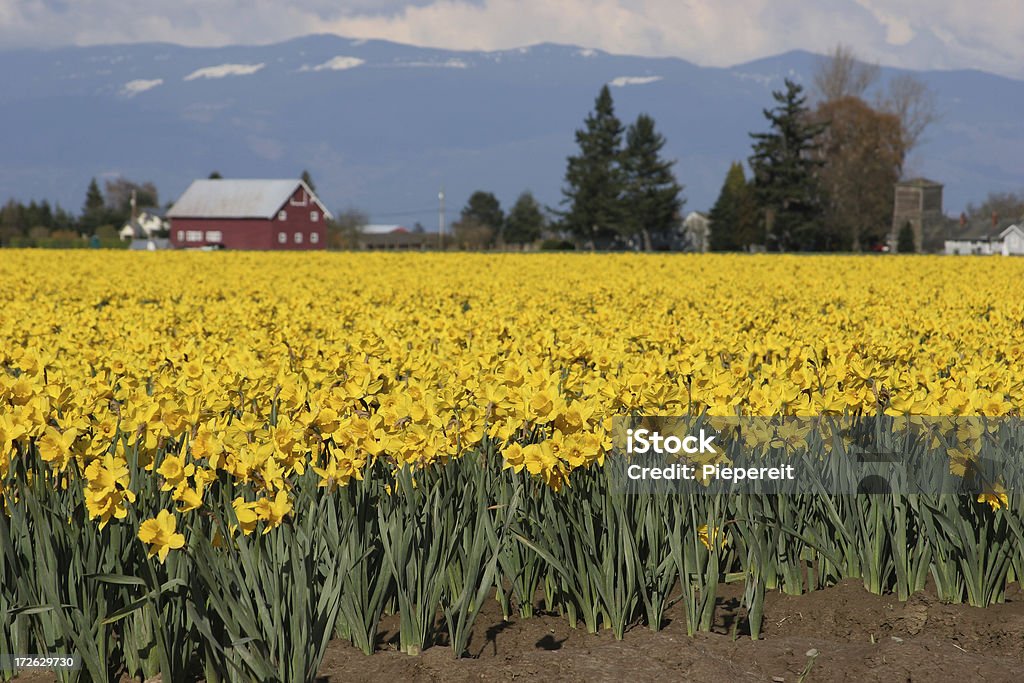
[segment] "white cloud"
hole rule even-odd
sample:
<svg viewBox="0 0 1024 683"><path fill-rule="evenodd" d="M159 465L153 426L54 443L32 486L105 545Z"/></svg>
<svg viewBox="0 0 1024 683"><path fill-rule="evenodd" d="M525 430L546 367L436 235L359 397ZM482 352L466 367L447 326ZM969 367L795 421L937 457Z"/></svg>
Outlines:
<svg viewBox="0 0 1024 683"><path fill-rule="evenodd" d="M911 24L911 17L887 10L883 3L876 0L855 0L857 4L871 12L878 21L884 26L886 33L886 41L891 45L901 46L910 42L916 36L916 31Z"/></svg>
<svg viewBox="0 0 1024 683"><path fill-rule="evenodd" d="M184 77L184 81L190 81L202 78L211 79L240 75L251 75L263 69L265 65L263 62L256 64L223 64L215 66L205 67L196 70Z"/></svg>
<svg viewBox="0 0 1024 683"><path fill-rule="evenodd" d="M138 79L127 82L122 88L121 94L125 96L130 97L154 88L162 84L164 79Z"/></svg>
<svg viewBox="0 0 1024 683"><path fill-rule="evenodd" d="M662 76L647 76L643 77L635 76L619 76L608 82L613 87L623 87L631 85L641 85L656 82L662 80Z"/></svg>
<svg viewBox="0 0 1024 683"><path fill-rule="evenodd" d="M705 65L727 66L797 48L825 54L840 42L850 45L864 59L907 68L946 68L970 66L1024 78L1024 15L1017 0L843 0L814 3L802 0L560 0L554 3L549 0L438 0L422 6L411 6L393 14L369 16L352 15L323 23L331 31L356 37L385 39L433 47L498 50L542 42L572 44L618 53L652 56L677 56ZM936 47L940 30L956 38L943 49Z"/></svg>
<svg viewBox="0 0 1024 683"><path fill-rule="evenodd" d="M304 65L299 71L311 71L315 72L327 70L333 70L338 71L351 69L359 66L365 63L365 60L359 58L348 56L338 56L314 66Z"/></svg>

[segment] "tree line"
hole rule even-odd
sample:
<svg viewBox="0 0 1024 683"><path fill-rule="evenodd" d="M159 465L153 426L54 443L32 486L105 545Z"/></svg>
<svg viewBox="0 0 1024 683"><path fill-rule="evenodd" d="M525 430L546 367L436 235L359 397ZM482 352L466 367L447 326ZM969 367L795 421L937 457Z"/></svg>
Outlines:
<svg viewBox="0 0 1024 683"><path fill-rule="evenodd" d="M528 190L521 193L506 216L494 193L478 190L471 195L452 226L452 239L456 247L469 249L517 246L536 243L544 237L541 248L573 248L579 243L598 248L665 248L677 233L683 204L682 191L671 170L675 162L663 159L661 153L666 141L657 131L652 117L643 113L627 128L616 116L610 91L607 85L602 88L582 129L575 131L580 153L568 158L562 209L543 207Z"/></svg>
<svg viewBox="0 0 1024 683"><path fill-rule="evenodd" d="M910 75L895 76L880 88L880 68L860 62L850 49L841 45L820 62L813 79L813 107L802 85L785 78L783 89L773 92L774 106L763 111L768 130L750 133L749 180L742 162L732 162L710 215L710 249L717 251L764 249L772 251L856 251L881 248L890 238L895 184L902 177L906 160L936 116L934 96L923 82ZM687 248L688 236L682 227L683 187L672 172L676 162L663 158L664 139L649 114L641 114L626 128L617 116L608 85L600 89L593 108L575 134L578 151L567 159L561 206L542 212L530 195L521 196L507 219L493 193L474 192L453 228L459 246L477 248L529 241L545 230L571 238L575 244L605 249ZM903 235L902 248L913 242Z"/></svg>
<svg viewBox="0 0 1024 683"><path fill-rule="evenodd" d="M817 65L810 94L798 83L785 78L783 89L772 92L774 106L763 110L767 131L750 133L751 153L745 162L732 162L710 214L710 250L855 251L878 248L889 241L895 184L902 176L907 158L937 115L933 95L922 81L910 75L893 76L882 88L879 67L860 62L849 48L840 45ZM617 116L609 87L604 85L582 127L574 132L578 151L567 158L560 206L544 208L528 190L521 193L506 214L493 192L474 191L452 225L448 245L476 249L542 243L549 248L651 249L688 248L686 231L682 230L683 188L674 175L675 161L663 158L666 141L649 114L643 113L626 127ZM114 239L118 228L130 218L132 192L139 210L159 206L156 186L120 178L106 181L103 192L93 178L79 216L43 201L24 204L11 200L0 208L0 245L31 246L56 238L83 235ZM1024 218L1024 193L991 194L981 205L969 205L963 219L972 221L992 215ZM368 216L354 209L342 212L330 224L329 247L353 247ZM912 249L913 235L904 233L897 241L899 250ZM303 180L314 187L309 171L303 171Z"/></svg>
<svg viewBox="0 0 1024 683"><path fill-rule="evenodd" d="M80 212L75 214L57 205L51 205L47 200L23 202L11 199L0 207L0 246L25 247L67 247L80 246L85 238L94 238L101 246L110 247L126 246L119 237L120 229L132 219L133 203L136 214L161 209L158 190L151 181L138 182L122 177L105 179L102 190L95 177L90 180ZM302 170L301 179L315 192L313 179L307 170ZM216 170L209 174L208 179L222 179L222 175ZM168 237L166 233L157 236Z"/></svg>
<svg viewBox="0 0 1024 683"><path fill-rule="evenodd" d="M152 182L137 182L122 178L107 179L102 190L94 177L89 183L81 211L76 215L58 205L52 205L46 200L25 203L10 199L0 209L0 246L19 246L23 247L44 246L67 247L80 245L83 237L94 237L104 246L120 246L118 231L131 217L133 193L137 211L159 207L158 191Z"/></svg>
<svg viewBox="0 0 1024 683"><path fill-rule="evenodd" d="M858 251L881 248L890 238L895 186L902 176L907 155L920 143L925 129L937 118L933 96L925 84L909 74L892 78L885 90L879 89L879 67L859 62L850 49L840 45L818 67L812 83L815 105L812 109L802 86L786 78L783 90L773 92L775 107L762 111L770 126L767 132L751 133L752 153L748 160L751 176L747 180L741 162L732 163L717 200L709 215L711 226L710 247L715 251L748 250L758 246L777 251ZM912 251L913 235L902 235L897 248Z"/></svg>

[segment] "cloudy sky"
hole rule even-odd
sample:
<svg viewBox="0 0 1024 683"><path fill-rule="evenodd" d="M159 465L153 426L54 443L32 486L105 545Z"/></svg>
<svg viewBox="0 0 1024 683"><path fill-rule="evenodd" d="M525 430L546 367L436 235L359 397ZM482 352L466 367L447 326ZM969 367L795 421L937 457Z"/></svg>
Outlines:
<svg viewBox="0 0 1024 683"><path fill-rule="evenodd" d="M976 68L1024 79L1024 4L1019 0L416 0L408 3L389 0L148 0L130 3L119 0L0 0L0 48L161 41L190 45L214 45L273 42L310 33L331 33L358 38L380 38L427 46L460 49L503 49L545 42L569 43L618 53L680 57L705 65L729 65L798 48L824 52L839 42L852 46L859 55L874 62L911 68Z"/></svg>

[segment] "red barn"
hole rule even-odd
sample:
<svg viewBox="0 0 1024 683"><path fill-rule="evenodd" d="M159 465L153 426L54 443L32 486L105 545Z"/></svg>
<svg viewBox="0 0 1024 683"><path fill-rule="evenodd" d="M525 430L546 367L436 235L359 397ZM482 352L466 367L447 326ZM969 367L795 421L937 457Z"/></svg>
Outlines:
<svg viewBox="0 0 1024 683"><path fill-rule="evenodd" d="M192 248L218 246L229 249L294 250L325 249L327 245L326 219L332 217L309 187L300 180L211 179L194 181L168 212L171 244L178 248Z"/></svg>

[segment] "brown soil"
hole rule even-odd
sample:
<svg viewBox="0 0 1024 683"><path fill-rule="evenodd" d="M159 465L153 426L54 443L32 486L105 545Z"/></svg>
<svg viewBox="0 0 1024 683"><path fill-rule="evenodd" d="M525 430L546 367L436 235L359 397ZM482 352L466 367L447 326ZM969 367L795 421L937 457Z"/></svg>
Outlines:
<svg viewBox="0 0 1024 683"><path fill-rule="evenodd" d="M369 658L345 643L333 642L320 672L331 683L354 681L502 681L525 680L580 681L767 681L771 682L864 681L894 682L947 680L970 681L1024 681L1024 592L1014 585L1004 604L982 609L941 604L929 590L901 604L893 597L867 594L860 582L850 581L826 590L795 596L776 593L767 595L761 641L752 641L746 631L743 611L738 608L739 588L723 585L713 633L688 638L681 604L667 611L665 628L656 633L641 625L628 630L623 641L616 641L608 631L595 635L570 628L565 618L545 615L503 624L497 604L489 605L477 620L467 658L455 660L449 647L433 646L414 658L395 650L397 624L385 621L382 648Z"/></svg>
<svg viewBox="0 0 1024 683"><path fill-rule="evenodd" d="M688 638L681 604L667 610L665 628L656 633L641 625L631 628L620 642L606 631L596 635L570 628L565 618L548 614L504 623L496 602L490 601L477 620L467 658L455 659L450 648L439 644L414 657L397 651L397 620L384 619L379 650L368 657L346 643L334 640L322 665L323 682L533 681L759 681L785 683L835 681L917 682L939 680L1005 682L1024 680L1024 590L1012 586L1005 603L984 609L941 604L930 589L901 604L892 596L872 596L855 580L828 589L797 596L768 594L761 639L753 642L746 631L744 611L738 607L739 587L731 585L722 586L714 630ZM54 680L36 673L18 677L19 682Z"/></svg>

